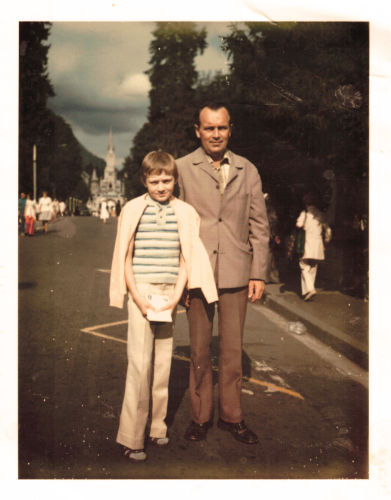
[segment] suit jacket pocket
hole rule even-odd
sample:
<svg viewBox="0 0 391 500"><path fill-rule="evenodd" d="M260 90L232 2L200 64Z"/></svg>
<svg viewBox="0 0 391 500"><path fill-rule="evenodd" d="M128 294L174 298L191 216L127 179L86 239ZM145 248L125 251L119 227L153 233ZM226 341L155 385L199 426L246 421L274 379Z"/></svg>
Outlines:
<svg viewBox="0 0 391 500"><path fill-rule="evenodd" d="M252 248L250 244L249 243L245 243L241 241L237 240L237 246L242 250L249 253L250 254L252 254Z"/></svg>
<svg viewBox="0 0 391 500"><path fill-rule="evenodd" d="M234 200L235 212L236 216L238 219L242 219L243 217L247 216L247 206L249 194L245 194L243 195L239 195L235 196Z"/></svg>

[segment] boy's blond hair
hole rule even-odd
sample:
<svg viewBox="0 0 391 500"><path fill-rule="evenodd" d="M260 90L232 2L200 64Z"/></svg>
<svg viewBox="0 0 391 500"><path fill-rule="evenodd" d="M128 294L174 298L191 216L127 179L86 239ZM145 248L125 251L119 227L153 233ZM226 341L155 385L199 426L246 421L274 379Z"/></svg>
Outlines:
<svg viewBox="0 0 391 500"><path fill-rule="evenodd" d="M163 173L167 175L172 175L176 182L178 179L178 171L176 163L173 157L168 153L160 151L152 151L146 155L142 163L142 170L141 181L145 184L147 177L151 175L159 175Z"/></svg>

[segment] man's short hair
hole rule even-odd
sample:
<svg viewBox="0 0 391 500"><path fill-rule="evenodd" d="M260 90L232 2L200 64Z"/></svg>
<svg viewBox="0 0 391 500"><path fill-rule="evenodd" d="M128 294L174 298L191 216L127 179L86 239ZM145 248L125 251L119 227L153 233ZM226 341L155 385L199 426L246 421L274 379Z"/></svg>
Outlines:
<svg viewBox="0 0 391 500"><path fill-rule="evenodd" d="M222 101L205 101L199 105L196 111L194 116L194 120L196 125L200 126L200 116L201 112L204 108L208 108L212 110L217 111L218 109L225 108L229 115L230 126L231 124L231 120L232 116L229 105L226 103Z"/></svg>
<svg viewBox="0 0 391 500"><path fill-rule="evenodd" d="M160 151L152 151L146 155L142 163L142 171L141 180L144 184L148 176L153 175L159 175L163 173L167 175L172 175L177 182L178 178L178 171L176 163L173 157L168 153Z"/></svg>

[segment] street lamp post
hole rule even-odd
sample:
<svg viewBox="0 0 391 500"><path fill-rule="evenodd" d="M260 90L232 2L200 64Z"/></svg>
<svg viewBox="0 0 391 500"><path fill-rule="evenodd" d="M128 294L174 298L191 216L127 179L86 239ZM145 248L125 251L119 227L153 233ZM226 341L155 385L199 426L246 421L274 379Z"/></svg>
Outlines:
<svg viewBox="0 0 391 500"><path fill-rule="evenodd" d="M33 148L33 199L36 200L36 146L34 143Z"/></svg>

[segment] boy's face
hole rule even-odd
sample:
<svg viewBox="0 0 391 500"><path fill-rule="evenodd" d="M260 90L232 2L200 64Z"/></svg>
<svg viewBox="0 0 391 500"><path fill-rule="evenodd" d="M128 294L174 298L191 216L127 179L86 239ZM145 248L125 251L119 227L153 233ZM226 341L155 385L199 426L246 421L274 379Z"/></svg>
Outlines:
<svg viewBox="0 0 391 500"><path fill-rule="evenodd" d="M144 183L145 187L147 187L149 195L155 200L159 202L163 202L168 200L171 196L173 192L174 188L176 182L174 176L163 173L157 175L149 175Z"/></svg>

